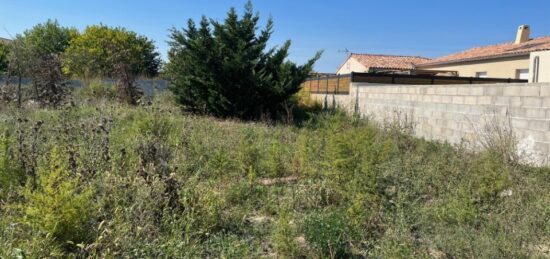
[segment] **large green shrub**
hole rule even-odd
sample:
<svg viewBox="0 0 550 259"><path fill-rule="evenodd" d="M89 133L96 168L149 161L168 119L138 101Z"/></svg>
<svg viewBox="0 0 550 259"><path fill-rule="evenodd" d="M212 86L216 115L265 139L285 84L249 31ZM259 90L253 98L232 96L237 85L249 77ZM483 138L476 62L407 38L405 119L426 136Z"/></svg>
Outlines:
<svg viewBox="0 0 550 259"><path fill-rule="evenodd" d="M173 29L171 36L169 59L166 69L167 75L172 82L171 90L175 95L178 102L186 109L197 113L214 115L221 117L236 117L246 119L256 119L268 115L275 115L281 111L283 103L300 90L301 83L305 80L312 69L314 62L320 57L320 53L304 65L299 66L287 60L288 53L290 46L290 41L285 42L281 48L266 49L272 33L273 21L268 19L266 27L257 34L259 16L254 14L250 1L246 6L244 14L240 17L232 7L223 23L203 18L198 26L190 19L186 28L182 30Z"/></svg>
<svg viewBox="0 0 550 259"><path fill-rule="evenodd" d="M93 25L87 27L82 34L74 38L70 41L70 45L64 54L64 69L66 73L74 76L78 76L88 79L96 77L110 77L114 76L117 63L125 63L131 66L129 69L132 74L151 76L157 76L160 64L160 59L153 42L147 38L134 32L121 27L111 27L104 25Z"/></svg>

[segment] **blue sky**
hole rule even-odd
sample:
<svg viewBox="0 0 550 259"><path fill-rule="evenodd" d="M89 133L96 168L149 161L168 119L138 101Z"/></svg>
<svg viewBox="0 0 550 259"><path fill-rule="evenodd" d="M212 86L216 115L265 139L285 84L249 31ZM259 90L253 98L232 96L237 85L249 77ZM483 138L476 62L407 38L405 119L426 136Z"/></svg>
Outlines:
<svg viewBox="0 0 550 259"><path fill-rule="evenodd" d="M358 53L397 54L435 57L477 46L492 44L513 40L518 24L531 24L533 37L550 35L550 0L457 0L453 1L435 0L388 0L384 1L352 0L327 1L283 0L253 0L254 8L259 11L264 21L269 15L275 20L275 31L271 44L279 45L289 38L293 42L290 59L299 63L304 62L318 50L325 50L324 55L315 67L317 71L333 73L346 56L344 49ZM234 6L241 10L246 0L88 0L0 0L0 36L7 38L50 18L56 19L63 25L83 29L86 25L102 23L113 26L123 26L153 39L164 57L167 50L168 29L174 27L181 28L189 18L198 20L202 15L222 20L229 7Z"/></svg>

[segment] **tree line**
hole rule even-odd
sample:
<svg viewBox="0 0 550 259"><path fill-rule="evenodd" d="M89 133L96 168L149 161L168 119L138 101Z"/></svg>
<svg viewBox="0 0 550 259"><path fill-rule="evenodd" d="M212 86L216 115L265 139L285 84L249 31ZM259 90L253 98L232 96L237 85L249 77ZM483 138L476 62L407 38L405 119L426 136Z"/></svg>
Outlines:
<svg viewBox="0 0 550 259"><path fill-rule="evenodd" d="M268 116L274 117L283 110L288 109L290 97L300 91L300 83L304 81L312 70L314 63L320 56L321 52L303 65L298 65L288 60L290 40L279 47L268 48L268 42L273 32L273 22L270 18L261 31L258 26L260 18L248 2L241 16L231 7L223 23L203 16L198 25L190 19L184 29L173 28L170 34L168 59L163 71L165 76L171 83L170 89L183 109L192 112L226 118L256 119ZM111 27L103 24L87 26L82 32L70 27L61 26L56 20L49 20L15 36L11 43L0 43L0 71L8 77L7 85L16 77L20 81L11 96L21 105L21 78L31 78L35 98L43 104L56 106L61 103L66 92L66 78L78 78L88 81L94 78L114 78L118 80L117 93L122 102L137 104L140 97L140 91L135 82L138 76L158 77L163 63L153 41L144 36L121 27Z"/></svg>

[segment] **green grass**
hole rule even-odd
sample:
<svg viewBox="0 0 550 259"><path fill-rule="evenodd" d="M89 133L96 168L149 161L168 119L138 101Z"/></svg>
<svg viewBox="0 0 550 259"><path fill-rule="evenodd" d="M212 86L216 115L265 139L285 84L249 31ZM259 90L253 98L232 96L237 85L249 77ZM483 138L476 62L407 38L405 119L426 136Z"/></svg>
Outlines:
<svg viewBox="0 0 550 259"><path fill-rule="evenodd" d="M241 122L182 114L171 102L169 96L159 96L148 106L133 107L117 104L104 93L75 97L73 104L58 110L31 108L24 109L4 108L0 113L0 258L24 257L229 257L284 257L463 258L517 258L550 256L550 169L509 164L504 156L494 151L471 152L461 147L418 139L406 134L402 128L375 124L334 111L311 114L308 120L292 125L269 122Z"/></svg>

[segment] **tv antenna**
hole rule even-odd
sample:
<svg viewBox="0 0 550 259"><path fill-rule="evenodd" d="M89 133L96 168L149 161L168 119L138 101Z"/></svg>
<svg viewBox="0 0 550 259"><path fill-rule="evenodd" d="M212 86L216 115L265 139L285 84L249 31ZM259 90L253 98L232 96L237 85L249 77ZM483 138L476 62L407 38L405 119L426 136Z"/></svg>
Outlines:
<svg viewBox="0 0 550 259"><path fill-rule="evenodd" d="M346 48L343 49L339 49L338 52L339 53L346 53L347 54L351 52Z"/></svg>

